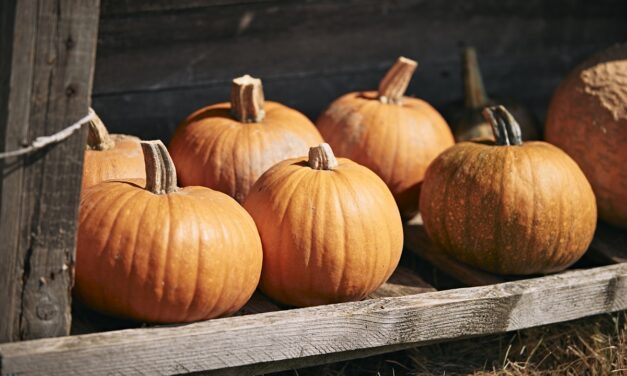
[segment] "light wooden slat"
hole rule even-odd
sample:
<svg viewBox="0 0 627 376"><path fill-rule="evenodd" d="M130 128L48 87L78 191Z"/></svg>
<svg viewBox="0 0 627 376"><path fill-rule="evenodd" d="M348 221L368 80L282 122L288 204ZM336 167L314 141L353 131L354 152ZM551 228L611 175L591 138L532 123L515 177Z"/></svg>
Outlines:
<svg viewBox="0 0 627 376"><path fill-rule="evenodd" d="M76 225L78 210L86 129L60 142L24 156L8 158L0 161L0 342L15 340L67 335L70 329L70 291L73 284ZM29 144L38 137L54 134L69 126L87 114L91 99L91 90L97 37L99 0L33 0L27 1L7 0L0 4L0 151L12 151Z"/></svg>
<svg viewBox="0 0 627 376"><path fill-rule="evenodd" d="M466 288L408 296L367 300L360 302L331 305L214 320L176 327L137 329L54 339L46 339L0 345L1 374L50 375L172 374L210 370L226 372L229 367L237 367L237 374L244 374L263 363L265 369L282 370L296 358L306 357L308 364L325 362L326 354L353 352L351 357L359 357L360 350L372 351L409 345L501 332L574 319L590 315L627 309L627 263L592 269L571 271L562 274L489 286Z"/></svg>
<svg viewBox="0 0 627 376"><path fill-rule="evenodd" d="M425 231L420 214L404 225L404 229L405 247L417 255L445 273L449 276L461 282L467 286L483 286L506 282L504 277L482 271L459 262L447 255L432 244Z"/></svg>

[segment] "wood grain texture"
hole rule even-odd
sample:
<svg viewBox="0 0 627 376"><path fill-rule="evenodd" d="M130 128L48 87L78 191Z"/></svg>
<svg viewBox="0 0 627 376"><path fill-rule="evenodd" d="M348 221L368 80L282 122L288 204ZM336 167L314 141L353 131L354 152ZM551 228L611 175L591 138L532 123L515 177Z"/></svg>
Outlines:
<svg viewBox="0 0 627 376"><path fill-rule="evenodd" d="M624 39L627 35L627 3L616 0L588 2L578 0L540 1L451 0L444 5L438 0L390 2L371 0L349 1L231 1L227 4L205 0L183 1L180 7L164 0L152 6L148 0L127 1L104 0L103 7L108 10L102 19L95 83L94 105L113 131L167 139L177 123L196 108L228 99L230 79L246 73L263 78L267 99L283 102L314 118L334 99L348 91L376 88L383 73L399 55L417 59L420 65L407 92L442 106L462 97L459 50L461 44L471 44L477 47L488 92L495 97L512 97L530 105L541 118L551 94L560 79L579 61L592 52ZM129 6L116 7L118 2Z"/></svg>
<svg viewBox="0 0 627 376"><path fill-rule="evenodd" d="M86 132L75 133L64 141L23 157L3 160L0 187L0 307L0 342L63 335L68 334L70 329L70 291L73 281L76 222L79 199L83 154ZM39 136L50 135L66 127L87 114L90 101L98 22L98 0L68 0L48 1L2 1L2 44L1 59L2 71L0 109L0 150L16 150Z"/></svg>
<svg viewBox="0 0 627 376"><path fill-rule="evenodd" d="M491 285L507 281L505 277L482 271L464 264L454 259L435 247L428 237L424 228L420 215L418 215L407 223L404 224L404 229L405 247L416 255L425 260L451 277L461 282L467 286L480 286Z"/></svg>
<svg viewBox="0 0 627 376"><path fill-rule="evenodd" d="M307 357L313 362L325 362L324 355L378 349L383 351L405 345L446 340L513 330L574 319L590 315L627 309L627 263L585 270L576 270L557 275L480 287L467 288L399 297L385 298L213 320L175 327L136 329L0 345L1 374L46 375L173 374L188 372L219 371L235 366L241 375L262 364L273 370L284 369L293 359Z"/></svg>

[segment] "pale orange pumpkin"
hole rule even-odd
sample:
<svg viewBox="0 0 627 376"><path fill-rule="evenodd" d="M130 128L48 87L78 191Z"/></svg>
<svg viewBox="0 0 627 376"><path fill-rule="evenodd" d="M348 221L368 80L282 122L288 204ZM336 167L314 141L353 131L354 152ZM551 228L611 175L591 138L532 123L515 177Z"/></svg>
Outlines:
<svg viewBox="0 0 627 376"><path fill-rule="evenodd" d="M256 222L263 244L264 257L260 287L263 292L276 301L295 306L306 306L360 300L375 290L390 277L397 265L402 252L403 234L400 215L390 191L379 177L365 167L344 158L336 159L327 143L311 149L308 157L287 160L276 165L262 175L252 189L244 205Z"/></svg>
<svg viewBox="0 0 627 376"><path fill-rule="evenodd" d="M76 296L87 305L102 312L141 321L166 323L197 321L233 313L242 307L254 292L260 276L262 261L261 243L255 224L249 214L233 199L222 193L203 187L178 188L176 184L176 172L165 147L160 141L142 143L146 164L146 188L130 181L107 181L85 189L81 197L76 264Z"/></svg>
<svg viewBox="0 0 627 376"><path fill-rule="evenodd" d="M485 109L486 120L493 125L496 142L488 141L462 142L442 153L430 166L426 173L421 196L420 210L427 234L438 248L460 261L486 271L502 274L524 274L549 273L563 270L581 257L589 246L595 230L597 214L594 195L590 185L577 165L566 153L552 145L541 141L522 142L519 126L509 112L501 106Z"/></svg>
<svg viewBox="0 0 627 376"><path fill-rule="evenodd" d="M285 159L306 155L309 147L321 143L322 139L317 129L304 115L279 103L264 100L261 81L247 75L233 80L233 84L230 103L220 103L200 109L189 116L177 129L169 146L170 152L177 167L180 181L183 185L201 185L224 192L241 203L254 183L260 175L273 165Z"/></svg>
<svg viewBox="0 0 627 376"><path fill-rule="evenodd" d="M443 151L454 144L453 136L445 120L429 103L417 98L405 97L404 93L417 66L415 61L401 57L387 73L380 84L378 92L370 91L349 93L336 100L330 106L319 118L316 124L325 140L333 147L338 156L348 158L369 168L382 178L393 194L403 216L409 218L417 211L421 184L428 165Z"/></svg>
<svg viewBox="0 0 627 376"><path fill-rule="evenodd" d="M596 54L574 69L564 80L555 91L548 110L545 135L547 141L561 148L577 162L591 183L596 196L600 218L614 225L627 229L627 44L621 44Z"/></svg>
<svg viewBox="0 0 627 376"><path fill-rule="evenodd" d="M145 174L144 159L141 146L140 141L137 137L120 134L109 134L105 126L101 120L91 108L90 111L93 115L93 120L88 123L88 136L87 145L84 156L82 186L82 190L103 181L114 179L145 179Z"/></svg>

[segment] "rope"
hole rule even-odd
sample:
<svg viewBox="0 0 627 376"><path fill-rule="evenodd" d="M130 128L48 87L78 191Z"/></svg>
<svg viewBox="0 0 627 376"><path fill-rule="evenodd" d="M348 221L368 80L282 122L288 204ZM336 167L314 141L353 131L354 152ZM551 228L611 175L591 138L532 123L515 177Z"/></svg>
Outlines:
<svg viewBox="0 0 627 376"><path fill-rule="evenodd" d="M42 136L38 137L29 145L20 149L7 152L0 152L0 159L14 157L30 153L34 151L39 150L51 144L60 142L66 139L81 128L85 124L95 119L95 114L91 109L89 114L80 119L76 122L54 134L47 136Z"/></svg>

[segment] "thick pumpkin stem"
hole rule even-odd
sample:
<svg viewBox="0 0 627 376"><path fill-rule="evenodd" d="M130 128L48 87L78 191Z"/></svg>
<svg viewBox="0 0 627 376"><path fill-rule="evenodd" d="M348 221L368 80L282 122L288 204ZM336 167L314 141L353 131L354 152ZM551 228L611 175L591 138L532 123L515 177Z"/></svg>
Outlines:
<svg viewBox="0 0 627 376"><path fill-rule="evenodd" d="M146 171L146 184L145 189L155 194L166 194L178 191L175 166L164 144L158 139L153 141L140 141L144 156Z"/></svg>
<svg viewBox="0 0 627 376"><path fill-rule="evenodd" d="M308 165L313 169L320 170L333 170L338 166L338 162L329 144L323 143L317 146L309 148Z"/></svg>
<svg viewBox="0 0 627 376"><path fill-rule="evenodd" d="M265 118L264 103L264 97L261 80L247 75L232 80L231 99L231 110L234 117L241 122L247 123L252 122L256 123L261 121Z"/></svg>
<svg viewBox="0 0 627 376"><path fill-rule="evenodd" d="M417 62L413 60L403 57L399 57L395 64L390 68L384 77L380 82L378 90L379 100L384 103L391 103L396 104L401 102L413 74L417 67Z"/></svg>
<svg viewBox="0 0 627 376"><path fill-rule="evenodd" d="M110 136L106 128L101 119L100 119L91 107L88 112L93 115L92 119L88 124L88 129L87 147L92 150L100 150L98 151L108 150L114 147L115 143Z"/></svg>
<svg viewBox="0 0 627 376"><path fill-rule="evenodd" d="M464 48L462 59L463 61L463 76L465 99L465 105L467 108L476 109L481 108L487 105L489 100L486 94L484 85L481 74L475 49L471 47Z"/></svg>
<svg viewBox="0 0 627 376"><path fill-rule="evenodd" d="M497 145L522 145L522 140L520 126L513 117L510 112L508 112L504 106L500 105L498 106L486 107L482 113L485 119L491 124Z"/></svg>

